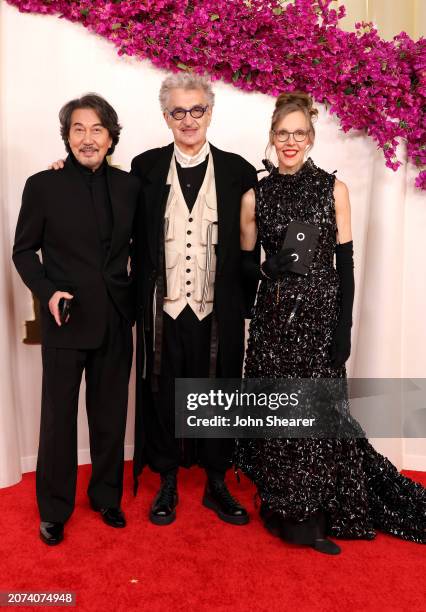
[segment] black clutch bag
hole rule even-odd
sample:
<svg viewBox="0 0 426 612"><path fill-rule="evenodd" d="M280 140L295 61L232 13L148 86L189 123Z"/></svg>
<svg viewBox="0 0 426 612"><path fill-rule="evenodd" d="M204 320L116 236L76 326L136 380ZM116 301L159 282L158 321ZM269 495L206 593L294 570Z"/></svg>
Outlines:
<svg viewBox="0 0 426 612"><path fill-rule="evenodd" d="M315 226L295 221L291 221L288 226L282 249L290 248L295 252L294 261L289 268L289 271L298 274L307 275L314 256L318 241L320 232L319 228Z"/></svg>

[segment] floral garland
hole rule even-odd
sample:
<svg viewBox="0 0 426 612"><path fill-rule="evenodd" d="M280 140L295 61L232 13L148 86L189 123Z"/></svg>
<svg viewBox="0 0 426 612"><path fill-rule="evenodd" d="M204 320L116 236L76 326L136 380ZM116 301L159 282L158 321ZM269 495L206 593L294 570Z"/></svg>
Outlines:
<svg viewBox="0 0 426 612"><path fill-rule="evenodd" d="M171 70L183 70L210 74L213 79L221 79L247 91L258 91L275 96L282 91L301 90L309 92L317 102L325 103L330 112L336 114L344 131L365 130L384 152L387 166L396 171L401 164L396 157L400 139L406 140L408 158L419 170L415 185L426 191L426 39L413 40L403 32L390 41L382 40L371 23L357 23L355 33L340 30L338 23L345 13L344 7L331 8L332 0L47 0L7 0L22 12L58 14L63 18L81 23L90 30L113 42L119 53L149 59L157 66Z"/></svg>

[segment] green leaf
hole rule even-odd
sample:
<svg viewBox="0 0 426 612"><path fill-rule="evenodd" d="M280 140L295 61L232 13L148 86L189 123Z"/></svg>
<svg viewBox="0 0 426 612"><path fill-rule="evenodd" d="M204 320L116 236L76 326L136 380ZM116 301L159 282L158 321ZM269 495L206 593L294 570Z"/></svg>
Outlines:
<svg viewBox="0 0 426 612"><path fill-rule="evenodd" d="M116 23L111 26L112 31L113 30L117 30L121 28L122 26L122 24L120 23Z"/></svg>
<svg viewBox="0 0 426 612"><path fill-rule="evenodd" d="M176 66L182 70L187 71L190 69L189 66L181 62L178 62Z"/></svg>
<svg viewBox="0 0 426 612"><path fill-rule="evenodd" d="M219 19L220 18L219 14L211 14L210 16L210 20L213 21L215 21Z"/></svg>
<svg viewBox="0 0 426 612"><path fill-rule="evenodd" d="M312 61L313 64L316 65L320 64L321 63L321 59L319 58L314 58Z"/></svg>
<svg viewBox="0 0 426 612"><path fill-rule="evenodd" d="M282 14L283 13L283 9L280 7L276 7L272 9L273 14L277 15L278 16Z"/></svg>
<svg viewBox="0 0 426 612"><path fill-rule="evenodd" d="M82 9L81 8L80 13L83 17L87 17L89 13L89 9Z"/></svg>
<svg viewBox="0 0 426 612"><path fill-rule="evenodd" d="M345 88L344 92L346 95L350 95L354 93L354 88L351 86L349 86Z"/></svg>
<svg viewBox="0 0 426 612"><path fill-rule="evenodd" d="M235 71L232 77L232 80L235 82L240 78L241 74L240 70L236 70L238 71Z"/></svg>
<svg viewBox="0 0 426 612"><path fill-rule="evenodd" d="M407 129L408 127L408 125L405 120L400 120L399 125L399 127L403 129Z"/></svg>

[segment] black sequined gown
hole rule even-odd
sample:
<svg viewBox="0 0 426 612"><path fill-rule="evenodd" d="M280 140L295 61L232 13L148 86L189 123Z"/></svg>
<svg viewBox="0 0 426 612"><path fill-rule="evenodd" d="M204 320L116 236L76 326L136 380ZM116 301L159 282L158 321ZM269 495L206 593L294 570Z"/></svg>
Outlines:
<svg viewBox="0 0 426 612"><path fill-rule="evenodd" d="M250 328L245 373L246 378L318 378L346 377L345 367L334 369L330 365L329 351L333 333L339 314L339 279L333 264L336 241L336 225L333 193L335 177L319 168L309 159L295 175L282 175L276 170L260 181L256 189L256 217L259 236L267 258L280 250L288 223L293 219L320 227L319 243L308 276L287 275L282 283L262 280ZM236 463L255 483L263 506L285 519L300 522L322 513L327 515L330 535L349 538L374 538L376 528L412 541L426 543L426 489L400 474L387 459L375 451L366 439L293 439L270 439L240 440L237 445Z"/></svg>

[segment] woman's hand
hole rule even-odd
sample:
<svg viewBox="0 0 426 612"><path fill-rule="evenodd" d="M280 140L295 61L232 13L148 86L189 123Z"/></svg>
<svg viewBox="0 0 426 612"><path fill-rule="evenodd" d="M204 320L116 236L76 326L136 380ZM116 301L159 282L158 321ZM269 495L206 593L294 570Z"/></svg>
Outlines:
<svg viewBox="0 0 426 612"><path fill-rule="evenodd" d="M288 272L294 260L295 251L291 248L285 248L275 255L270 257L263 262L261 269L265 276L272 280L279 280Z"/></svg>

